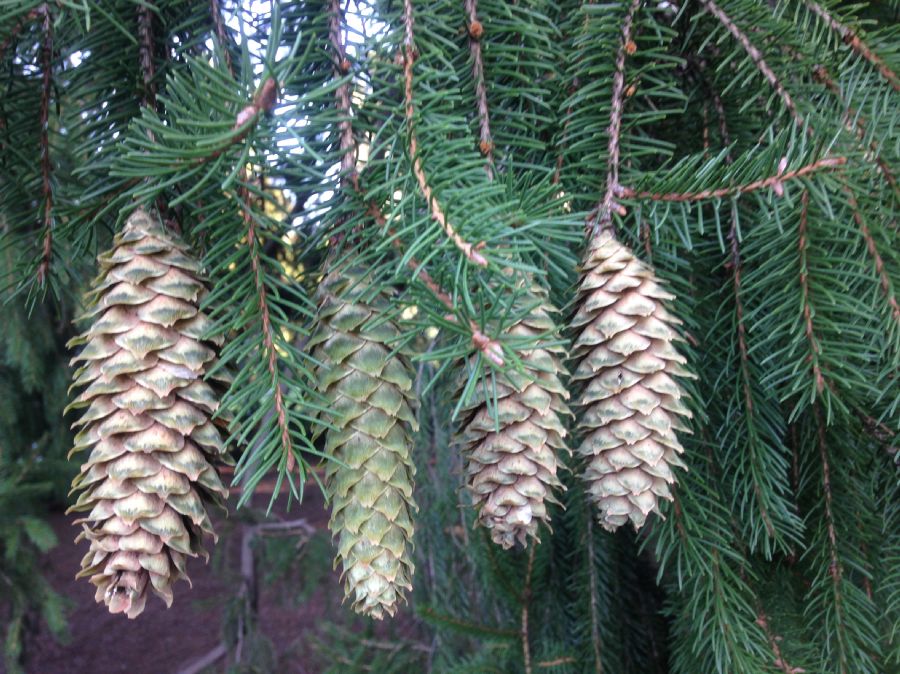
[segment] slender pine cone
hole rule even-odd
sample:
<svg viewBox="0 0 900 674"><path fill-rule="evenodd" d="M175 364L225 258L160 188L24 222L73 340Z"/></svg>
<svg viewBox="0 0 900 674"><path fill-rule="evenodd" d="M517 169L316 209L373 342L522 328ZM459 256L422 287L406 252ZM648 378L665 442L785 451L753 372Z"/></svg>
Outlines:
<svg viewBox="0 0 900 674"><path fill-rule="evenodd" d="M415 506L413 491L412 433L418 428L414 412L413 378L409 362L397 350L400 331L395 322L386 317L391 301L385 292L372 290L360 269L344 269L327 274L317 292L318 323L310 342L314 358L321 364L316 373L319 388L329 404L329 412L321 416L335 428L325 430L325 453L337 460L326 463L326 488L333 503L329 527L339 543L335 566L341 563L346 594L357 612L382 620L384 613L393 616L405 590L410 590L414 568L412 557Z"/></svg>
<svg viewBox="0 0 900 674"><path fill-rule="evenodd" d="M217 357L213 346L201 339L210 321L197 307L205 290L199 266L182 243L175 239L142 208L130 215L112 250L98 257L101 271L87 297L92 326L69 344L85 346L72 362L84 363L76 372L73 387L88 386L69 408L87 408L75 426L80 428L72 453L91 450L72 486L82 492L70 511L89 513L75 522L84 529L77 539L91 542L78 577L88 577L97 588L96 601L104 601L112 613L124 612L131 619L142 613L150 588L170 606L173 600L172 584L185 574L185 557L208 556L201 544L203 533L214 534L205 508L211 503L222 503L227 494L215 467L228 459L220 432L210 418L219 405L215 390L202 378Z"/></svg>
<svg viewBox="0 0 900 674"><path fill-rule="evenodd" d="M462 448L465 461L466 484L478 513L478 522L489 530L493 541L508 550L517 541L525 546L529 537L538 540L538 528L541 523L549 525L547 502L558 503L553 490L564 488L556 475L561 465L559 452L569 451L565 442L566 430L560 416L571 414L566 401L570 395L559 379L567 374L562 362L566 354L552 316L556 312L544 289L535 284L523 300L533 306L527 316L509 328L509 337L535 345L528 350L518 352L523 368L498 375L486 401L484 386L479 386L464 410L460 432L455 440Z"/></svg>
<svg viewBox="0 0 900 674"><path fill-rule="evenodd" d="M652 511L659 514L658 499L673 499L669 487L676 482L673 467L687 468L678 455L684 451L675 432L691 432L681 417L692 417L684 402L685 392L673 377L692 376L681 367L686 362L672 343L683 340L674 327L682 322L667 312L662 303L675 297L662 289L651 268L638 259L608 231L596 236L587 249L577 300L577 312L571 323L576 335L573 352L576 368L571 380L582 383L576 403L583 440L577 452L586 462L585 478L591 499L598 505L600 525L612 531L629 521L638 530Z"/></svg>

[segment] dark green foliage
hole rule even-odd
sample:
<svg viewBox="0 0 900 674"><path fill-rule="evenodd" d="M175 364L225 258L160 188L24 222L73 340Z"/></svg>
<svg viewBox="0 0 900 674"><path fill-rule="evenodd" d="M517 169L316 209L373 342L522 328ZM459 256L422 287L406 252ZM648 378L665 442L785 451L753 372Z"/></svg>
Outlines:
<svg viewBox="0 0 900 674"><path fill-rule="evenodd" d="M137 201L154 208L202 254L214 289L206 301L216 332L227 339L222 361L236 375L226 398L244 500L267 474L299 499L321 447L313 430L322 409L306 341L313 327L312 298L326 259L364 266L372 288L390 288L402 319L400 344L416 353L418 412L415 612L429 634L427 655L416 637L367 642L331 629L321 655L334 671L549 672L888 674L900 668L900 484L896 455L900 422L900 247L897 235L899 8L898 2L706 0L601 3L481 0L474 6L483 34L474 38L466 1L413 2L412 111L406 107L404 2L282 2L261 14L225 1L220 22L206 3L168 2L149 5L149 42L139 29L146 19L136 2L5 3L0 11L0 246L6 302L0 327L0 484L43 498L67 477L58 463L69 441L60 417L67 371L61 352L78 294L123 210ZM462 372L465 395L494 383L497 354L478 340L492 340L510 369L528 346L504 338L527 305L516 293L524 278L536 279L559 307L570 305L586 227L603 217L678 296L672 311L684 321L695 419L673 505L639 534L603 532L593 519L573 464L563 504L537 547L503 553L474 529L450 432L463 403L452 396ZM32 510L3 510L13 524L8 568L22 570L47 539ZM263 559L279 582L298 578L284 550L267 542ZM433 215L435 204L459 237L479 247L485 266L465 252ZM622 127L611 130L617 64L622 63ZM53 605L39 589L15 615ZM10 621L11 660L25 624ZM611 168L610 133L621 151ZM608 189L612 167L622 189ZM491 143L483 148L487 110Z"/></svg>

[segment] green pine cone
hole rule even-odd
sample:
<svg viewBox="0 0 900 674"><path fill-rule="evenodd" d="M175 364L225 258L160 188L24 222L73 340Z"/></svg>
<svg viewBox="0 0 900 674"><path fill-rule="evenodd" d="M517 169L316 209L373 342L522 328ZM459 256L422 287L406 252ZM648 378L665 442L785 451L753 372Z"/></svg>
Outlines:
<svg viewBox="0 0 900 674"><path fill-rule="evenodd" d="M321 364L316 372L320 390L329 404L330 413L321 416L335 428L326 430L325 451L336 460L326 463L326 487L332 502L330 529L339 542L335 565L341 562L346 595L357 612L379 619L386 613L393 616L405 590L411 590L413 533L413 491L412 432L418 429L414 413L413 376L406 358L394 352L400 332L395 322L382 318L391 301L384 292L372 293L361 270L350 269L329 273L318 288L318 322L309 344L315 359Z"/></svg>

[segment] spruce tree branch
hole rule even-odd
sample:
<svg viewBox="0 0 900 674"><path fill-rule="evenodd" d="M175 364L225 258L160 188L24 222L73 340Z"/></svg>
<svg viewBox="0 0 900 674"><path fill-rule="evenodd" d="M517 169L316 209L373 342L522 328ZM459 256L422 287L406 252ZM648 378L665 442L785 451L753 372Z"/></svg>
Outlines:
<svg viewBox="0 0 900 674"><path fill-rule="evenodd" d="M634 53L635 45L632 39L632 29L635 15L640 5L640 0L633 0L622 20L621 43L616 54L610 110L610 123L608 129L607 170L605 195L595 211L596 220L592 226L593 232L596 234L612 226L612 210L622 208L614 201L619 187L620 134L624 103L624 74L626 53Z"/></svg>
<svg viewBox="0 0 900 674"><path fill-rule="evenodd" d="M771 68L766 62L758 48L751 42L749 38L719 6L712 0L700 0L701 4L718 20L722 23L725 27L742 46L756 66L779 96L795 122L800 128L804 128L804 121L799 114L794 100ZM807 132L812 133L811 128Z"/></svg>
<svg viewBox="0 0 900 674"><path fill-rule="evenodd" d="M839 647L840 669L841 674L847 674L846 647L844 643L843 625L845 620L841 585L843 574L843 568L837 549L837 534L834 520L831 485L831 480L824 421L820 407L817 402L814 407L817 430L817 442L822 470L822 483L824 498L825 519L827 531L830 559L830 574L832 578L834 600L837 624L841 627L836 630Z"/></svg>
<svg viewBox="0 0 900 674"><path fill-rule="evenodd" d="M472 70L475 86L476 100L480 131L480 150L486 159L486 169L489 179L493 180L493 169L494 159L493 155L494 145L490 128L490 121L481 44L481 39L484 33L484 28L477 16L477 0L464 0L465 9L468 15L468 30L470 52L472 59Z"/></svg>
<svg viewBox="0 0 900 674"><path fill-rule="evenodd" d="M243 220L245 225L248 248L257 296L258 307L260 312L264 355L267 360L267 365L271 378L274 405L277 421L280 431L282 448L285 455L287 472L292 472L295 461L280 381L280 377L277 362L278 355L275 346L263 270L260 261L259 243L256 235L255 222L252 211L252 199L249 189L243 185L239 189L239 197Z"/></svg>
<svg viewBox="0 0 900 674"><path fill-rule="evenodd" d="M824 87L838 99L845 110L843 117L844 127L860 141L864 141L867 131L865 121L860 117L852 106L847 105L841 94L838 86L830 76L824 65L818 65L813 72L814 77L822 83ZM896 180L887 163L878 152L878 147L874 140L868 144L868 152L886 180L896 194L898 190Z"/></svg>
<svg viewBox="0 0 900 674"><path fill-rule="evenodd" d="M805 332L810 348L810 360L816 387L820 394L824 389L825 381L819 362L820 347L814 333L813 312L810 300L810 292L808 278L807 247L808 249L807 228L809 196L808 190L804 190L801 196L801 208L798 233L798 244L800 260L800 283L802 291L802 301Z"/></svg>
<svg viewBox="0 0 900 674"><path fill-rule="evenodd" d="M592 512L588 508L586 519L586 542L588 554L589 602L591 625L591 640L594 664L594 674L602 674L601 644L598 609L599 603L596 563L594 550L593 529L594 524Z"/></svg>
<svg viewBox="0 0 900 674"><path fill-rule="evenodd" d="M146 4L139 4L137 10L139 53L139 59L143 81L143 105L151 109L156 109L156 93L155 70L152 25L153 18L149 8Z"/></svg>
<svg viewBox="0 0 900 674"><path fill-rule="evenodd" d="M834 31L838 33L844 42L854 51L877 68L879 72L891 85L895 91L900 91L900 78L888 66L850 27L843 24L834 17L823 7L813 0L804 0L805 5Z"/></svg>
<svg viewBox="0 0 900 674"><path fill-rule="evenodd" d="M450 223L428 183L418 151L418 143L414 125L413 78L413 69L416 56L413 34L413 11L412 0L404 0L405 43L404 64L405 94L405 110L407 125L410 158L413 170L421 191L430 207L433 219L439 224L446 234L469 261L478 266L486 267L488 263L480 251L484 247L485 241L474 245L463 238Z"/></svg>
<svg viewBox="0 0 900 674"><path fill-rule="evenodd" d="M524 668L525 674L533 674L529 637L529 606L531 598L531 587L536 545L532 544L529 551L525 580L525 584L522 595L522 602L520 635L522 643Z"/></svg>
<svg viewBox="0 0 900 674"><path fill-rule="evenodd" d="M219 0L210 0L210 12L218 42L223 52L226 67L229 73L234 77L234 71L230 52L228 48L228 40L225 26L220 7Z"/></svg>
<svg viewBox="0 0 900 674"><path fill-rule="evenodd" d="M0 60L1 62L7 49L18 36L27 24L31 21L43 16L47 10L47 4L45 3L29 11L19 18L12 27L9 34L0 45Z"/></svg>
<svg viewBox="0 0 900 674"><path fill-rule="evenodd" d="M387 229L389 236L394 234L387 226L387 219L375 202L368 197L360 183L356 166L357 148L352 126L350 83L346 81L335 90L335 102L340 115L340 147L342 152L341 167L341 185L345 188L349 185L367 206L368 213L382 229ZM342 35L343 11L340 5L340 0L332 0L330 8L330 24L329 37L336 56L335 76L340 77L346 74L350 66L348 61ZM450 294L439 285L417 259L411 256L406 264L410 269L448 310L450 319L455 321L455 306ZM499 366L503 366L504 361L500 344L483 333L474 321L470 321L471 340L474 346L489 360ZM402 252L402 242L395 236L391 243L398 250Z"/></svg>
<svg viewBox="0 0 900 674"><path fill-rule="evenodd" d="M788 180L802 177L820 170L831 169L844 165L848 160L844 157L826 157L792 171L782 172L775 175L749 183L732 187L705 190L698 192L674 193L656 193L648 191L637 191L629 187L619 186L616 191L618 196L622 198L672 202L700 201L710 199L714 199L743 194L766 188L776 188L783 183Z"/></svg>
<svg viewBox="0 0 900 674"><path fill-rule="evenodd" d="M52 82L52 61L53 39L51 15L48 4L44 3L37 11L42 18L43 39L41 45L42 87L40 106L40 158L44 212L43 222L44 230L41 259L37 271L37 280L40 285L44 284L49 273L52 257L53 227L53 195L51 181L52 168L50 154L49 131L49 110Z"/></svg>
<svg viewBox="0 0 900 674"><path fill-rule="evenodd" d="M356 163L357 147L353 136L351 112L351 81L344 81L335 91L336 104L341 117L338 123L340 132L341 168L341 186L346 188L348 181L359 191L359 186L357 178ZM334 69L336 78L344 77L349 73L351 65L347 57L342 35L343 10L340 5L340 0L331 0L329 32L329 37L335 53Z"/></svg>
<svg viewBox="0 0 900 674"><path fill-rule="evenodd" d="M843 189L847 195L853 218L863 237L868 252L873 261L875 272L879 279L879 284L891 309L891 314L895 322L900 326L900 307L894 294L890 279L881 256L878 250L874 239L866 223L857 201L855 194L845 179L842 179Z"/></svg>

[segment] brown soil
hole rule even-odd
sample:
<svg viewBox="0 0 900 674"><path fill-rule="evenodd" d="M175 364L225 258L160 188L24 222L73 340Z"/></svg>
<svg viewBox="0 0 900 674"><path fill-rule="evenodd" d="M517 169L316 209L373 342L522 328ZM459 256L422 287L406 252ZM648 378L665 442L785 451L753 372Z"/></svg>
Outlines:
<svg viewBox="0 0 900 674"><path fill-rule="evenodd" d="M72 603L69 619L71 637L67 644L56 643L44 630L28 643L26 670L29 674L176 674L222 643L224 610L238 588L241 526L234 515L227 523L217 522L217 530L226 530L211 563L205 566L200 559L190 560L188 569L194 587L183 582L176 585L174 605L168 610L160 599L151 597L143 614L135 620L109 614L103 605L95 603L93 587L88 581L73 579L88 545L72 542L77 531L71 524L72 517L56 514L49 518L61 542L43 560L43 572L57 590ZM404 608L395 620L374 626L354 615L348 605L341 606L342 594L338 574L330 570L331 562L320 555L316 558L303 557L303 563L318 564L316 587L298 588L303 579L282 580L273 584L260 583L259 611L260 631L272 642L276 663L272 666L280 674L312 674L325 670L325 656L315 648L328 638L323 628L336 624L352 633L368 632L377 637L417 631L410 609ZM295 507L280 519L305 518L316 530L324 532L328 519L318 490L310 488L300 509ZM230 662L224 657L203 672L224 672ZM267 496L254 501L264 509ZM283 498L272 511L276 514ZM267 571L258 568L260 578Z"/></svg>

